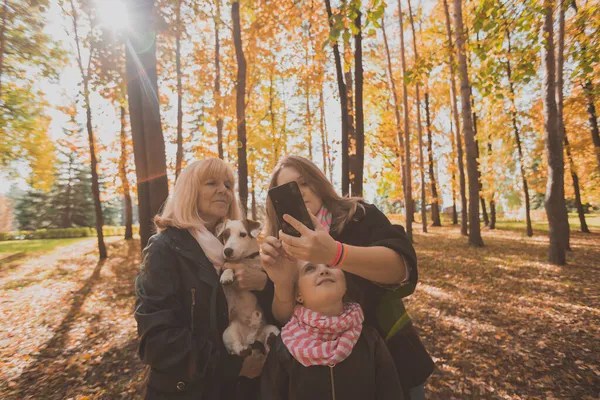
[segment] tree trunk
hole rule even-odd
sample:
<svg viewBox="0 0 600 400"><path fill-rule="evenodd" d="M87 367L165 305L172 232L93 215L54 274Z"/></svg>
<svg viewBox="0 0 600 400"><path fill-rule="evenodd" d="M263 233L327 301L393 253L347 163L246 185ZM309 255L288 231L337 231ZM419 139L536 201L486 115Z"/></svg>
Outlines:
<svg viewBox="0 0 600 400"><path fill-rule="evenodd" d="M505 65L506 65L507 76L509 85L511 105L511 117L515 139L517 146L520 172L522 181L526 212L526 232L529 237L533 236L533 232L530 214L530 201L528 187L528 182L526 176L524 164L524 157L523 155L520 134L517 123L516 102L516 96L514 88L514 84L512 78L512 72L510 60L511 54L511 41L510 32L507 30L506 34L508 43L508 57Z"/></svg>
<svg viewBox="0 0 600 400"><path fill-rule="evenodd" d="M454 10L455 30L459 70L461 83L461 103L463 127L463 131L467 153L467 168L469 183L469 243L474 246L478 247L483 246L483 242L480 231L479 202L479 193L480 189L479 180L479 165L477 157L477 149L474 136L470 96L471 90L468 76L465 45L465 40L462 15L462 0L454 0Z"/></svg>
<svg viewBox="0 0 600 400"><path fill-rule="evenodd" d="M236 101L236 110L238 143L238 182L240 202L245 213L247 213L248 207L248 168L247 164L246 135L245 104L246 78L247 67L242 44L240 14L240 4L239 0L232 1L232 12L233 34L237 64Z"/></svg>
<svg viewBox="0 0 600 400"><path fill-rule="evenodd" d="M355 160L351 186L352 192L352 196L363 197L363 191L364 155L364 123L363 100L363 71L362 48L362 37L361 12L358 8L356 18L354 22L358 32L355 36L355 49L354 56L355 78L355 110L356 114L355 119L356 126L355 135L354 152Z"/></svg>
<svg viewBox="0 0 600 400"><path fill-rule="evenodd" d="M559 1L558 4L558 25L559 29L557 37L556 61L555 92L559 135L564 142L566 135L563 114L563 76L564 54L565 20L564 22L565 8L565 4ZM568 213L565 203L564 213L564 217L567 222L566 225L566 250L571 250L570 243L570 226L568 222Z"/></svg>
<svg viewBox="0 0 600 400"><path fill-rule="evenodd" d="M429 97L428 88L426 88L424 98L425 102L426 122L428 142L429 174L430 182L431 186L432 200L431 210L432 214L432 226L441 226L441 222L439 210L439 202L435 174L435 170L433 154L433 147L431 127L431 122L429 104Z"/></svg>
<svg viewBox="0 0 600 400"><path fill-rule="evenodd" d="M398 0L400 33L401 58L401 62L403 81L403 100L404 122L405 142L404 140L405 164L405 188L406 192L405 196L406 202L405 208L406 214L406 231L408 238L412 241L413 204L412 195L411 159L410 148L410 136L408 100L406 77L406 69L405 50L404 39L403 18L401 4L401 0Z"/></svg>
<svg viewBox="0 0 600 400"><path fill-rule="evenodd" d="M216 115L217 141L218 149L218 155L220 159L224 159L223 142L223 119L221 115L221 99L220 76L220 42L221 6L221 0L215 0L216 6L216 14L214 22L215 28L215 75L214 92Z"/></svg>
<svg viewBox="0 0 600 400"><path fill-rule="evenodd" d="M576 168L574 163L572 157L569 144L568 137L565 130L564 143L568 159L569 167L571 174L575 196L576 205L578 216L580 221L581 231L585 233L590 233L590 232L585 219L585 214L581 200L578 174L576 172Z"/></svg>
<svg viewBox="0 0 600 400"><path fill-rule="evenodd" d="M425 171L423 153L422 126L421 127L420 98L420 84L417 79L416 86L417 123L419 146L419 161L421 185L421 208L422 228L423 232L427 232L426 192ZM416 37L416 30L415 30L411 4L410 0L408 0L409 18L412 30L413 48L415 61L414 59L415 66L417 66L419 58Z"/></svg>
<svg viewBox="0 0 600 400"><path fill-rule="evenodd" d="M387 60L387 67L389 78L390 89L394 105L395 120L396 124L398 151L400 166L400 175L405 204L407 205L405 172L403 151L404 143L401 125L401 120L399 106L399 102L396 89L395 81L393 75L390 52L385 26L385 12L382 18L382 30Z"/></svg>
<svg viewBox="0 0 600 400"><path fill-rule="evenodd" d="M485 200L483 196L483 190L481 170L478 168L478 173L479 195L480 199L483 218L485 227L489 225L489 221L485 203ZM475 139L476 156L479 161L480 158L479 143L477 139L477 133L478 135L477 126L477 114L473 111L472 115L473 127ZM471 100L473 103L473 99L471 96Z"/></svg>
<svg viewBox="0 0 600 400"><path fill-rule="evenodd" d="M255 176L251 175L251 184L252 188L251 193L251 215L253 220L256 221L257 219L257 209L255 193L255 182L254 177Z"/></svg>
<svg viewBox="0 0 600 400"><path fill-rule="evenodd" d="M183 120L182 103L183 92L182 91L181 53L181 0L178 0L176 10L176 27L177 31L176 36L176 62L177 108L177 140L176 163L175 179L176 181L182 169L183 155L183 150L182 127Z"/></svg>
<svg viewBox="0 0 600 400"><path fill-rule="evenodd" d="M341 179L342 187L342 195L345 196L349 194L349 179L348 140L349 128L348 124L349 118L348 108L347 89L344 82L341 58L338 44L336 40L333 44L333 50L335 62L341 109L341 141L342 175ZM325 0L326 9L328 17L329 27L331 32L333 28L333 15L330 0Z"/></svg>
<svg viewBox="0 0 600 400"><path fill-rule="evenodd" d="M461 208L461 234L468 235L467 214L467 206L466 187L463 157L463 151L461 135L459 114L457 102L454 59L454 53L456 50L453 44L452 34L449 10L447 0L443 0L446 22L446 29L448 41L448 61L450 72L450 81L452 109L454 122L456 131L456 141L457 157L459 177Z"/></svg>
<svg viewBox="0 0 600 400"><path fill-rule="evenodd" d="M312 162L313 158L313 148L312 144L313 140L312 135L312 115L310 105L310 83L311 85L310 77L308 73L310 65L309 60L309 47L311 43L310 26L310 22L308 25L308 39L305 45L305 59L306 73L305 86L306 84L305 92L306 114L306 129L308 136L308 142L309 158Z"/></svg>
<svg viewBox="0 0 600 400"><path fill-rule="evenodd" d="M5 44L6 40L5 36L7 21L6 22L8 11L8 0L5 0L3 4L2 13L2 24L0 28L0 101L2 97L2 79L4 63Z"/></svg>
<svg viewBox="0 0 600 400"><path fill-rule="evenodd" d="M319 126L321 137L322 150L323 168L323 172L327 177L328 165L328 142L326 138L325 117L323 89L322 84L319 93L319 105L320 117Z"/></svg>
<svg viewBox="0 0 600 400"><path fill-rule="evenodd" d="M554 2L550 0L544 0L543 6L545 14L544 18L543 35L544 36L542 61L545 72L543 87L544 117L544 130L545 148L548 159L548 179L545 200L545 207L549 223L549 235L550 239L549 254L549 262L558 265L566 265L566 245L567 223L565 219L564 180L564 167L562 143L559 127L555 94L555 70L553 24L553 10Z"/></svg>
<svg viewBox="0 0 600 400"><path fill-rule="evenodd" d="M458 225L458 219L456 203L456 173L453 167L451 178L451 186L453 206L452 207L452 225ZM450 137L452 152L453 155L456 150L456 143L453 129L453 121L454 120L450 119Z"/></svg>
<svg viewBox="0 0 600 400"><path fill-rule="evenodd" d="M349 29L345 29L344 42L344 77L346 85L347 96L348 116L348 175L349 193L352 193L352 187L355 179L356 161L356 141L355 120L354 97L354 87L355 83L353 78L352 65L351 61L353 57L352 50L352 46L350 40L351 35Z"/></svg>
<svg viewBox="0 0 600 400"><path fill-rule="evenodd" d="M131 22L136 26L136 33L130 35L126 53L126 75L130 122L131 127L138 189L138 207L140 226L141 248L145 248L154 229L153 218L161 209L168 196L168 185L166 168L165 145L161 125L157 83L155 42L149 47L145 38L154 34L153 0L135 0L130 3L130 9L135 11L135 20Z"/></svg>
<svg viewBox="0 0 600 400"><path fill-rule="evenodd" d="M91 61L94 50L93 46L90 50L88 66L84 67L78 30L78 15L73 0L70 3L72 10L72 17L77 55L77 61L82 79L84 103L86 111L86 125L88 137L90 156L90 165L92 181L92 194L94 199L95 215L95 225L97 232L97 240L100 260L107 259L107 252L103 235L103 226L104 222L100 198L99 182L97 168L97 161L95 149L95 139L93 129L91 107L90 100L89 81L91 66Z"/></svg>
<svg viewBox="0 0 600 400"><path fill-rule="evenodd" d="M489 229L493 230L494 228L495 230L496 216L495 207L494 194L493 189L490 198L490 216ZM488 133L488 142L487 146L488 152L488 156L492 156L493 150L491 139L491 135L492 134Z"/></svg>
<svg viewBox="0 0 600 400"><path fill-rule="evenodd" d="M133 213L129 182L127 176L127 161L128 157L126 131L125 127L126 121L126 111L124 106L120 106L120 124L121 122L120 140L121 150L119 164L119 173L122 184L122 188L125 204L125 235L124 239L127 240L132 239L133 234L132 229Z"/></svg>

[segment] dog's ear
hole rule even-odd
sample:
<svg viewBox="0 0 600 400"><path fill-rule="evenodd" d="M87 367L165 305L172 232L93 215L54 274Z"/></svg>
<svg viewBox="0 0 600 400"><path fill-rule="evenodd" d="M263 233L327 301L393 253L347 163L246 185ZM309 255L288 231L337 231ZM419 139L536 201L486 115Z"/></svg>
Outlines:
<svg viewBox="0 0 600 400"><path fill-rule="evenodd" d="M248 231L252 237L257 238L259 235L262 228L262 224L259 222L248 219L247 222Z"/></svg>
<svg viewBox="0 0 600 400"><path fill-rule="evenodd" d="M227 223L230 220L226 219L224 220L216 226L215 231L215 236L218 238L220 238L224 231Z"/></svg>

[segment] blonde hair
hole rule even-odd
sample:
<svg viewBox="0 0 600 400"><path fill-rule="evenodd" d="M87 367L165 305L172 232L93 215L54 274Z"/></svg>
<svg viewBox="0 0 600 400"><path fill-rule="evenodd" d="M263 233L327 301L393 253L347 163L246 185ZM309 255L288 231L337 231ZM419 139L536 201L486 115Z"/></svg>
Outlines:
<svg viewBox="0 0 600 400"><path fill-rule="evenodd" d="M304 179L308 185L317 196L321 198L323 204L332 214L331 232L340 233L348 222L352 219L358 209L365 210L361 202L363 198L355 197L342 197L337 194L332 184L318 167L311 161L303 157L291 155L281 158L276 167L270 180L269 189L277 186L277 182L278 176L281 170L288 167L295 169ZM266 211L266 234L273 236L278 237L278 233L281 228L274 208L269 198L267 198Z"/></svg>
<svg viewBox="0 0 600 400"><path fill-rule="evenodd" d="M200 211L198 205L201 185L205 182L211 179L226 177L233 185L235 181L234 172L232 167L222 160L218 158L207 158L207 159L195 161L187 165L182 171L178 178L174 187L172 195L166 202L163 209L159 214L155 216L154 220L158 233L169 227L174 227L182 229L199 229L205 225L205 221L200 217ZM226 218L233 219L241 219L242 213L235 195L234 189L232 186L232 201Z"/></svg>

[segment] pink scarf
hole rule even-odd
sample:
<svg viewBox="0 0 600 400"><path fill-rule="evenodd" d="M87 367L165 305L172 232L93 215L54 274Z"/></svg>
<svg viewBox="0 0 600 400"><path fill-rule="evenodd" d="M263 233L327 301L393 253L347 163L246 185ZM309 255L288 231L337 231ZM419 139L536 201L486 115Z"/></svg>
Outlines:
<svg viewBox="0 0 600 400"><path fill-rule="evenodd" d="M362 324L364 320L364 315L360 306L356 303L346 303L341 315L332 317L315 312L303 306L297 306L291 319L283 328L281 332L282 341L295 359L306 367L315 365L332 366L345 360L351 353L362 332Z"/></svg>
<svg viewBox="0 0 600 400"><path fill-rule="evenodd" d="M327 232L331 232L330 231L332 220L332 213L328 211L324 204L322 206L318 212L317 211L316 217Z"/></svg>

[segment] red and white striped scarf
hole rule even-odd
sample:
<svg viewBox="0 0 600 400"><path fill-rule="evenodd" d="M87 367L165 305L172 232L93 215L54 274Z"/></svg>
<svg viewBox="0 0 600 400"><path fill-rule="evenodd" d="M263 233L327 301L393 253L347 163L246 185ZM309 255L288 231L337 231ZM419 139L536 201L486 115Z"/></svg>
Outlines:
<svg viewBox="0 0 600 400"><path fill-rule="evenodd" d="M317 211L316 217L327 232L330 232L330 230L332 222L332 213L328 211L329 210L323 204L322 206L318 212Z"/></svg>
<svg viewBox="0 0 600 400"><path fill-rule="evenodd" d="M311 310L303 306L297 306L291 319L283 328L281 332L282 341L295 359L306 367L315 365L330 366L344 361L351 353L362 332L362 324L364 320L364 315L359 303L345 303L344 308L341 315L332 317Z"/></svg>

